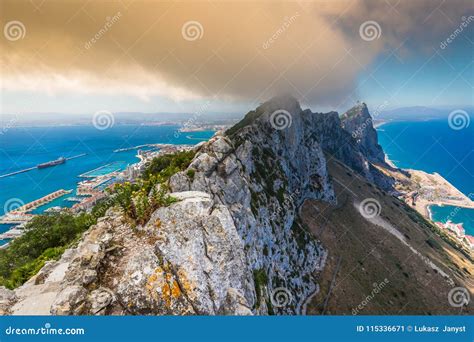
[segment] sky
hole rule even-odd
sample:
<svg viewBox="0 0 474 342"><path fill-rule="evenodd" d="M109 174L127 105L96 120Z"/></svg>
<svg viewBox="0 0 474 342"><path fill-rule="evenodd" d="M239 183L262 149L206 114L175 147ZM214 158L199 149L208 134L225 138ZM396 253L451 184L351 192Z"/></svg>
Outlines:
<svg viewBox="0 0 474 342"><path fill-rule="evenodd" d="M289 92L314 111L336 110L342 112L359 100L366 102L370 108L393 108L418 105L435 107L445 105L457 106L473 104L474 65L474 3L466 0L415 0L255 1L163 1L141 0L100 1L1 0L0 21L3 32L0 42L0 63L1 81L0 114L31 115L35 113L61 113L65 116L107 110L113 112L195 112L201 110L216 112L246 112L275 95Z"/></svg>

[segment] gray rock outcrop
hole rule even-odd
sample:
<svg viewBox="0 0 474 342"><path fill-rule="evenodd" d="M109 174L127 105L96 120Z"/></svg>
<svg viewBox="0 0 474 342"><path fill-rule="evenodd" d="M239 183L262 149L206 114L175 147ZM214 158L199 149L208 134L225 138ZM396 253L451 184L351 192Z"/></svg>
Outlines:
<svg viewBox="0 0 474 342"><path fill-rule="evenodd" d="M385 164L385 156L382 148L378 143L377 133L373 125L372 118L365 103L359 103L341 116L341 120L342 126L346 131L350 133L353 138L360 147L364 154L370 162Z"/></svg>
<svg viewBox="0 0 474 342"><path fill-rule="evenodd" d="M196 147L196 155L187 169L172 176L168 185L177 202L156 210L146 224L133 228L117 209L113 208L84 234L77 247L66 251L60 260L49 263L34 277L15 291L0 293L0 304L4 313L21 314L35 314L35 304L39 314L74 315L80 314L207 315L299 314L306 299L319 288L313 275L324 267L327 252L298 219L298 210L306 199L314 199L334 203L335 196L327 169L325 152L331 154L371 181L375 179L370 160L378 160L375 152L354 139L343 127L337 113L320 114L302 110L294 98L283 95L263 104L227 132L217 134L207 142ZM42 300L41 304L34 303L33 296Z"/></svg>

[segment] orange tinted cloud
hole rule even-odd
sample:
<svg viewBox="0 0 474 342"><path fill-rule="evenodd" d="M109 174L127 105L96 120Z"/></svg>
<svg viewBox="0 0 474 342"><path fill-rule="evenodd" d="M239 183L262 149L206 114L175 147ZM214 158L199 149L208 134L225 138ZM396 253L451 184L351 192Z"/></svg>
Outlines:
<svg viewBox="0 0 474 342"><path fill-rule="evenodd" d="M1 24L3 28L11 21L20 21L24 26L24 38L13 40L2 36L0 61L2 69L3 89L24 90L52 93L71 92L124 94L136 96L145 100L154 95L168 96L176 100L213 97L255 100L265 99L277 92L290 92L310 103L333 104L352 93L357 75L383 50L397 47L408 35L419 39L421 48L438 43L441 34L451 24L446 18L456 21L469 9L469 1L406 1L402 3L378 1L349 1L282 2L274 1L246 2L208 2L124 1L116 2L94 1L8 1L2 1ZM359 26L366 21L377 21L381 30L379 38L372 40L360 39Z"/></svg>

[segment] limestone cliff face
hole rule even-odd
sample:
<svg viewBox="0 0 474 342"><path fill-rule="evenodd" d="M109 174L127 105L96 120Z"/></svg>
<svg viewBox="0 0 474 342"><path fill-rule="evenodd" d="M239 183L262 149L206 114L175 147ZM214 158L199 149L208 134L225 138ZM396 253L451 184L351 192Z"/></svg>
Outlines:
<svg viewBox="0 0 474 342"><path fill-rule="evenodd" d="M385 156L382 148L378 143L377 133L373 125L371 116L365 103L359 103L341 116L342 127L351 134L353 138L363 151L368 160L375 163L385 164Z"/></svg>
<svg viewBox="0 0 474 342"><path fill-rule="evenodd" d="M216 136L200 148L197 156L188 168L196 171L192 180L186 176L187 171L176 174L169 182L174 192L193 190L210 194L214 202L227 208L232 218L232 229L236 231L244 245L246 268L245 273L252 275L248 284L239 290L255 313L299 313L304 299L316 289L316 284L312 277L312 273L323 266L326 252L296 219L298 209L306 198L334 201L334 194L328 177L324 155L321 146L312 136L312 127L306 124L304 114L296 100L290 97L280 97L266 103L247 115L240 129L232 129L225 135ZM278 295L287 297L288 302L280 307L276 300ZM278 127L276 120L283 120L284 128ZM273 113L284 115L278 119Z"/></svg>
<svg viewBox="0 0 474 342"><path fill-rule="evenodd" d="M356 106L348 112L353 113L350 120L346 113L340 117L337 112L321 113L313 113L308 109L304 110L303 117L304 125L312 131L311 137L317 141L326 153L328 158L334 158L342 162L369 181L379 186L380 188L389 192L393 192L394 180L380 172L372 163L385 166L384 153L377 141L377 134L372 125L372 120L364 104L362 107L360 105Z"/></svg>
<svg viewBox="0 0 474 342"><path fill-rule="evenodd" d="M309 110L305 110L305 124L312 127L313 136L319 143L325 152L329 153L331 158L335 158L343 162L357 172L369 180L373 180L373 176L371 173L370 164L357 142L348 131L342 128L342 123L337 112L321 113L313 113Z"/></svg>
<svg viewBox="0 0 474 342"><path fill-rule="evenodd" d="M194 314L214 315L219 314L245 315L258 314L299 314L307 297L319 289L313 274L323 268L328 253L298 219L298 210L306 199L336 202L323 151L344 162L369 180L374 179L365 149L343 129L337 113L320 114L303 111L294 97L276 97L251 112L238 124L226 132L217 134L209 141L196 147L196 155L187 170L173 175L169 182L172 194L179 201L156 211L145 225L133 228L126 223L120 212L112 210L85 234L76 248L67 251L59 261L50 262L33 278L13 293L0 294L9 305L1 310L14 314L173 314L177 315ZM34 298L42 298L41 304L34 304Z"/></svg>

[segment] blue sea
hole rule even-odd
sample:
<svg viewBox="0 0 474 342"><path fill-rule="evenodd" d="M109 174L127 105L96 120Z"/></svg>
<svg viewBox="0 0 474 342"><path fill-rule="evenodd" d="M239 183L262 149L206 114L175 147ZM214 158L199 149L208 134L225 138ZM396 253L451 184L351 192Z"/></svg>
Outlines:
<svg viewBox="0 0 474 342"><path fill-rule="evenodd" d="M441 175L462 192L473 199L474 191L474 123L460 130L454 130L449 127L447 118L438 120L407 122L393 122L382 125L378 129L379 142L388 156L398 167L422 170L431 173L435 172ZM463 223L467 234L474 235L474 210L447 206L431 206L432 220L445 222L449 219L456 223Z"/></svg>
<svg viewBox="0 0 474 342"><path fill-rule="evenodd" d="M114 150L134 147L145 144L158 143L183 144L195 144L208 139L215 133L211 131L175 133L180 127L176 126L117 125L102 131L90 126L39 127L33 128L13 128L0 135L0 176L5 174L36 166L37 164L54 160L62 156L67 158L85 153L85 156L70 160L63 164L43 169L34 169L30 171L0 179L0 215L4 214L8 202L19 200L24 203L32 201L60 189L75 190L78 182L84 180L80 175L103 166L111 171L117 169L124 170L127 165L138 162L136 149L113 153ZM68 197L74 196L74 190L70 195L66 195L36 209L33 213L41 213L46 209L53 206L71 207L74 203L64 200ZM0 233L8 230L11 225L0 225Z"/></svg>

